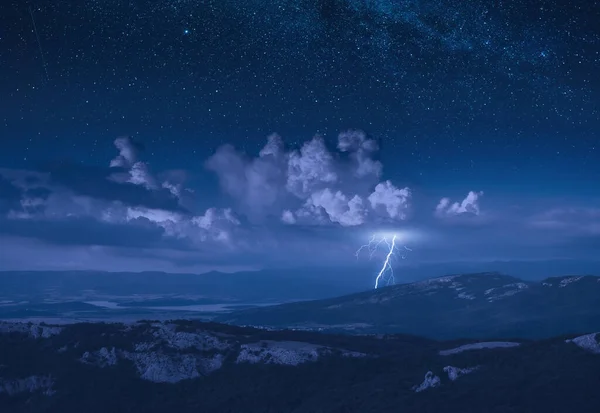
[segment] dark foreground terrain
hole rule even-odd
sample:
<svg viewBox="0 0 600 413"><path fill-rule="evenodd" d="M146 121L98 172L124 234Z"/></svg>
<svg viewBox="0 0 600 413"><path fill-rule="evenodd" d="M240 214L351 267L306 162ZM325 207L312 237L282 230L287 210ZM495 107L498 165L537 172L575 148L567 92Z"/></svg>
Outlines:
<svg viewBox="0 0 600 413"><path fill-rule="evenodd" d="M340 336L298 331L270 331L188 321L126 324L78 324L63 326L10 323L0 323L0 413L141 412L242 412L246 413L325 412L478 412L531 412L598 413L600 404L600 347L596 333L573 337L559 337L538 341L488 339L484 342L461 340L443 342L408 336Z"/></svg>

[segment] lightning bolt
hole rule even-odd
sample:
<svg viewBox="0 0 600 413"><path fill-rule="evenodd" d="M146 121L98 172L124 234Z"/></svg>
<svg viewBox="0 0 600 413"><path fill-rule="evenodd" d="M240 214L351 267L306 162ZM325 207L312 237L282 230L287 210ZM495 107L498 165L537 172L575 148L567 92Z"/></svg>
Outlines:
<svg viewBox="0 0 600 413"><path fill-rule="evenodd" d="M390 243L387 236L383 236L377 237L377 235L373 235L367 244L362 245L355 253L356 258L358 259L362 250L366 248L369 252L369 259L371 259L381 244L385 244L388 251L382 266L376 277L375 284L375 289L379 288L381 282L385 281L387 286L395 283L394 271L391 262L395 255L398 251L398 247L396 246L397 234L393 234L393 235ZM411 251L408 247L404 246L404 250ZM405 260L405 256L402 253L401 258Z"/></svg>

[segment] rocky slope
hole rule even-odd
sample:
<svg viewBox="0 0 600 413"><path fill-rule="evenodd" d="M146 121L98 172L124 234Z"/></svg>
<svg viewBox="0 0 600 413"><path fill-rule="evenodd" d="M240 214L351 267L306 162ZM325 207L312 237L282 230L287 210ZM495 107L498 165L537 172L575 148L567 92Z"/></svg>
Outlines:
<svg viewBox="0 0 600 413"><path fill-rule="evenodd" d="M564 337L541 341L460 341L440 342L409 336L337 336L295 331L271 331L186 321L126 324L81 324L58 326L12 323L0 323L0 412L21 413L82 411L89 412L235 412L394 412L402 405L405 412L459 411L464 412L589 412L600 403L599 385L600 347L598 334Z"/></svg>
<svg viewBox="0 0 600 413"><path fill-rule="evenodd" d="M527 282L508 276L496 273L478 273L439 277L420 282L393 286L332 299L286 304L269 307L252 309L221 315L216 321L242 325L253 325L274 328L288 328L338 332L367 333L400 333L420 335L441 339L464 337L507 337L540 338L596 330L600 328L600 278L592 276L573 276L549 278L540 282Z"/></svg>

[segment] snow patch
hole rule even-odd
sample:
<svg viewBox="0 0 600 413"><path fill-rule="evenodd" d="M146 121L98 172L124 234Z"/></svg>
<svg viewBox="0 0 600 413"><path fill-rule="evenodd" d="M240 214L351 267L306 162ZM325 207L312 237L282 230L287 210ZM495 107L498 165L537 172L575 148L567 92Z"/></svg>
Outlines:
<svg viewBox="0 0 600 413"><path fill-rule="evenodd" d="M561 280L559 284L559 288L563 288L570 284L578 281L584 277L582 276L574 276L570 277L567 277Z"/></svg>
<svg viewBox="0 0 600 413"><path fill-rule="evenodd" d="M488 296L487 300L490 302L493 302L497 300L511 296L524 291L529 288L528 284L519 282L520 283L513 283L505 285L501 287L490 288L484 292L484 295Z"/></svg>
<svg viewBox="0 0 600 413"><path fill-rule="evenodd" d="M575 344L581 348L594 354L600 354L600 343L598 340L598 336L600 333L592 333L586 335L580 336L573 339L565 340L566 343L571 343L571 342Z"/></svg>
<svg viewBox="0 0 600 413"><path fill-rule="evenodd" d="M433 283L448 283L461 276L460 274L456 275L451 275L439 277L424 281L423 283L428 283L426 284Z"/></svg>
<svg viewBox="0 0 600 413"><path fill-rule="evenodd" d="M430 388L438 387L441 383L440 379L439 377L434 375L431 371L428 371L425 375L424 381L419 385L412 386L412 390L416 392L420 392Z"/></svg>
<svg viewBox="0 0 600 413"><path fill-rule="evenodd" d="M460 292L457 297L458 298L464 299L473 300L476 298L474 295L461 292Z"/></svg>
<svg viewBox="0 0 600 413"><path fill-rule="evenodd" d="M508 348L515 347L520 345L520 343L514 342L480 342L478 343L473 343L464 345L454 348L446 350L443 350L438 353L441 355L448 355L460 353L464 351L473 350L485 349L498 348Z"/></svg>

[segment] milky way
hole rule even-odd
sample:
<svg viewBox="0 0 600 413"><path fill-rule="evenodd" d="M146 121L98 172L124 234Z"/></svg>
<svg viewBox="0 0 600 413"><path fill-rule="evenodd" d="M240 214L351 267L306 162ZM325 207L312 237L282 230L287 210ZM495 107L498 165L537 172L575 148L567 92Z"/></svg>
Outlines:
<svg viewBox="0 0 600 413"><path fill-rule="evenodd" d="M459 129L475 123L499 128L510 116L515 130L554 120L561 124L585 124L599 116L593 100L599 84L591 75L599 62L600 37L593 25L593 7L574 3L567 12L551 3L499 2L317 0L267 2L254 0L196 1L89 1L33 3L51 81L45 92L57 102L69 103L67 112L76 110L117 129L127 129L128 108L139 121L137 129L161 123L162 128L189 131L200 123L212 125L210 133L221 125L237 125L240 132L266 118L274 125L314 126L324 131L355 118L389 136L400 126L389 125L394 119L405 131ZM16 41L3 67L23 73L20 90L10 89L10 95L19 99L27 88L28 99L39 93L45 72L40 56L31 52L35 44L26 7L15 3L5 38ZM139 113L125 103L110 109L108 102L115 98L136 102ZM61 120L70 116L56 112L56 106L53 115ZM157 102L158 97L169 102L168 108ZM30 110L48 110L37 105Z"/></svg>

